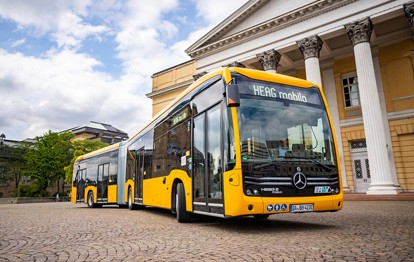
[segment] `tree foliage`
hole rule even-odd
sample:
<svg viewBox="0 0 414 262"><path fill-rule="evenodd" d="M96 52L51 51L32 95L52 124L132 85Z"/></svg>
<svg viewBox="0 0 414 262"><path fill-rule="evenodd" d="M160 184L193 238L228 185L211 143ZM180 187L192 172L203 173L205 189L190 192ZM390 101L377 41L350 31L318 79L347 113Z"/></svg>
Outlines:
<svg viewBox="0 0 414 262"><path fill-rule="evenodd" d="M40 137L36 137L35 142L25 156L25 164L24 175L39 185L39 189L44 192L49 185L61 178L65 177L64 167L68 165L73 155L72 147L73 148L71 140L74 136L72 133L56 133L49 130L49 132Z"/></svg>
<svg viewBox="0 0 414 262"><path fill-rule="evenodd" d="M109 145L105 143L98 140L78 140L73 142L73 155L72 160L71 160L69 165L68 165L64 168L65 174L65 182L67 183L71 183L72 181L73 170L74 164L77 158L80 156L93 151L97 150L106 146L108 146Z"/></svg>
<svg viewBox="0 0 414 262"><path fill-rule="evenodd" d="M20 143L12 147L5 145L2 146L1 150L4 151L3 157L4 157L3 161L0 161L0 184L5 184L9 185L12 180L14 183L14 188L17 189L22 179L23 175L23 171L25 167L25 158L27 153L30 149L31 143L24 142L20 142Z"/></svg>

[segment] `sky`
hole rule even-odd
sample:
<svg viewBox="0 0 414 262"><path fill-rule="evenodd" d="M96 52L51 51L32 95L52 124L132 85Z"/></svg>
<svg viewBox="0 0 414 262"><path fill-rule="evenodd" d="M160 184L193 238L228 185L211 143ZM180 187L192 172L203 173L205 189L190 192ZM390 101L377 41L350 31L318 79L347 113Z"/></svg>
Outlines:
<svg viewBox="0 0 414 262"><path fill-rule="evenodd" d="M244 4L247 0L155 0L151 1L131 0L0 0L0 132L11 140L22 140L44 135L48 130L59 132L94 121L109 124L129 134L130 137L145 125L152 115L152 100L144 95L151 92L153 74L191 59L184 51L190 46Z"/></svg>

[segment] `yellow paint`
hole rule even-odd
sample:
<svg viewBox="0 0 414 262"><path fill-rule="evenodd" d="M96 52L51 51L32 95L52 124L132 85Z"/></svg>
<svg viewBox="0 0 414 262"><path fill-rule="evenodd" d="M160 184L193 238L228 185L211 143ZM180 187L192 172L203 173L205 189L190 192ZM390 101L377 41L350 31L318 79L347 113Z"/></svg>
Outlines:
<svg viewBox="0 0 414 262"><path fill-rule="evenodd" d="M72 185L71 196L71 202L73 203L77 203L77 187L73 187Z"/></svg>
<svg viewBox="0 0 414 262"><path fill-rule="evenodd" d="M128 203L128 198L129 188L132 188L132 203L136 202L134 201L135 197L135 189L134 191L135 184L133 180L129 179L126 182L125 186L124 195L124 202L127 203Z"/></svg>
<svg viewBox="0 0 414 262"><path fill-rule="evenodd" d="M176 197L173 193L176 189L172 187L178 182L182 182L184 187L186 198L186 210L190 212L192 211L192 185L191 180L185 171L179 170L173 170L168 176L146 179L143 182L143 205L154 206L164 208L171 209L172 205L172 198Z"/></svg>
<svg viewBox="0 0 414 262"><path fill-rule="evenodd" d="M116 203L117 201L117 185L109 185L108 188L108 203Z"/></svg>

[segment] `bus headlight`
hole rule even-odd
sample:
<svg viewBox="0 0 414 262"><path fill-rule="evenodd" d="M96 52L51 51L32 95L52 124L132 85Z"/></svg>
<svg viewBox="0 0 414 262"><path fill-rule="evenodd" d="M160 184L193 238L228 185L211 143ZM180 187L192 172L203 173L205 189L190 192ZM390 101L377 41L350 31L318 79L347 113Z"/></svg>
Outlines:
<svg viewBox="0 0 414 262"><path fill-rule="evenodd" d="M250 189L247 189L246 192L247 197L248 196L252 196L253 195Z"/></svg>
<svg viewBox="0 0 414 262"><path fill-rule="evenodd" d="M260 196L259 191L256 189L254 189L253 194L256 196Z"/></svg>

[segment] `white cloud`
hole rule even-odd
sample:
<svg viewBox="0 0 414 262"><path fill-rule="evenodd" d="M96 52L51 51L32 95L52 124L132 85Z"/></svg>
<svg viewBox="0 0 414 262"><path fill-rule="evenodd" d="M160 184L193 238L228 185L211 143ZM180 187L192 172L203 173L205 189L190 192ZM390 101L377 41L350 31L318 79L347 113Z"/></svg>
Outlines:
<svg viewBox="0 0 414 262"><path fill-rule="evenodd" d="M199 16L200 16L208 22L211 27L215 26L226 18L248 1L246 0L241 1L239 0L230 0L226 1L220 0L196 0L195 2L198 12Z"/></svg>
<svg viewBox="0 0 414 262"><path fill-rule="evenodd" d="M27 137L44 134L48 129L59 131L93 120L110 123L117 127L122 127L128 132L139 129L131 119L141 118L149 120L150 112L150 101L138 94L131 93L138 84L130 79L120 80L114 80L110 75L95 71L94 67L100 64L97 60L83 54L78 54L67 50L57 53L53 53L43 58L28 57L21 54L10 54L0 49L0 85L2 92L2 107L6 116L0 120L0 126L5 127L12 125L25 125L26 129L23 134ZM7 136L12 137L14 133Z"/></svg>
<svg viewBox="0 0 414 262"><path fill-rule="evenodd" d="M91 1L78 0L74 1L70 0L53 1L47 0L28 1L22 0L15 0L13 1L0 1L0 17L16 22L19 26L20 31L30 29L33 35L41 36L46 34L50 34L59 47L70 48L79 48L82 41L87 37L92 36L97 37L101 34L109 32L109 28L104 25L95 26L87 22L81 17L87 15L89 6Z"/></svg>
<svg viewBox="0 0 414 262"><path fill-rule="evenodd" d="M183 52L211 28L242 4L236 0L217 3L217 0L195 1L198 14L210 24L206 27L197 29L184 38L172 44L167 42L175 39L180 30L174 22L189 21L187 16L171 18L167 15L179 7L178 0L164 0L148 2L129 0L105 0L101 1L69 0L38 0L34 1L16 0L13 1L0 1L0 18L15 22L20 35L27 34L33 37L49 39L54 45L43 49L49 51L37 57L0 48L0 129L10 139L21 139L41 135L49 129L56 131L64 130L93 120L110 124L126 132L131 136L143 126L151 116L151 100L144 95L151 91L151 75L166 68L191 59ZM98 54L97 57L114 56L121 60L122 70L120 77L115 77L109 72L100 71L103 62L86 53L94 47L81 49L90 37L114 44L110 53ZM26 38L19 36L11 45L16 47L24 45L30 46L31 42ZM188 6L188 12L194 12L194 7Z"/></svg>

